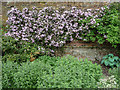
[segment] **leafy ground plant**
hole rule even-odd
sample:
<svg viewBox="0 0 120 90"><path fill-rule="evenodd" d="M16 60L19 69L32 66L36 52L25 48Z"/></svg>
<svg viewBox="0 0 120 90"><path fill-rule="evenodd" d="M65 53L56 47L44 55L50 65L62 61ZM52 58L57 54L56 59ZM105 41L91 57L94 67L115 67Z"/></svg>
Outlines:
<svg viewBox="0 0 120 90"><path fill-rule="evenodd" d="M106 77L108 78L101 78L99 83L98 81L98 88L120 88L120 81L119 83L120 79L120 75L119 77L120 71L119 72L120 68L115 68L111 69L111 67L108 72L109 74L110 75Z"/></svg>
<svg viewBox="0 0 120 90"><path fill-rule="evenodd" d="M117 82L119 81L113 76L115 75L113 75L111 76L107 79L100 79L100 82L98 84L98 88L118 88L118 86L119 86Z"/></svg>
<svg viewBox="0 0 120 90"><path fill-rule="evenodd" d="M3 88L97 88L97 82L99 82L99 80L102 74L102 70L100 66L101 65L93 64L91 63L93 62L86 60L80 60L80 61L76 58L72 56L63 57L61 58L45 56L41 56L39 59L32 62L23 63L22 66L19 66L12 62L3 63L3 80L2 85L3 83Z"/></svg>
<svg viewBox="0 0 120 90"><path fill-rule="evenodd" d="M117 56L112 55L114 54L109 54L104 56L102 61L101 62L102 65L103 63L107 66L113 67L112 68L116 66L116 67L120 67L120 58Z"/></svg>
<svg viewBox="0 0 120 90"><path fill-rule="evenodd" d="M118 68L109 69L109 74L110 76L114 75L114 77L115 77L117 81L116 81L119 86L117 87L120 88L120 67Z"/></svg>

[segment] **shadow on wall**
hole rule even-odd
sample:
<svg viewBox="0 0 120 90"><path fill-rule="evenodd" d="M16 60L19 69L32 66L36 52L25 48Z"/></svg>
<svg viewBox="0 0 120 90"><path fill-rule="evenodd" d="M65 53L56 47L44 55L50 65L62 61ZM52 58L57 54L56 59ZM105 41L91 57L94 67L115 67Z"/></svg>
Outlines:
<svg viewBox="0 0 120 90"><path fill-rule="evenodd" d="M62 56L71 55L77 57L79 59L84 58L88 58L88 59L93 61L98 60L102 60L103 56L111 53L115 55L115 56L119 56L120 58L120 49L118 48L113 48L112 45L106 43L103 45L101 45L96 42L94 43L90 42L88 43L80 40L78 41L73 41L69 43L66 44L62 50L60 49L59 48L56 52L56 56Z"/></svg>

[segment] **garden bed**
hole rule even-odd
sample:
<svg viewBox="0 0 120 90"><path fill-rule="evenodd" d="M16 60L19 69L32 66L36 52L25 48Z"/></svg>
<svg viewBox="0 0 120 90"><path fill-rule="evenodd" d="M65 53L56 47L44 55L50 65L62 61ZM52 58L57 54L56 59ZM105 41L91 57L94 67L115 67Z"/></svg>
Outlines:
<svg viewBox="0 0 120 90"><path fill-rule="evenodd" d="M118 16L120 14L117 9L113 9L107 6L94 10L88 9L84 11L75 7L73 7L69 10L64 11L64 7L61 7L59 11L51 7L45 7L38 11L37 7L33 7L31 12L28 8L25 8L21 11L14 7L8 12L8 18L7 22L6 31L3 30L4 34L2 40L3 40L2 44L3 44L2 50L3 56L2 60L3 62L3 88L17 88L15 87L23 88L61 88L96 88L100 87L104 88L107 86L101 84L101 87L97 84L101 79L103 74L106 76L112 76L113 79L107 87L112 86L113 88L117 88L119 84L119 77L117 71L120 64L120 58L111 54L105 55L102 59L98 59L94 61L87 59L77 60L81 58L81 57L76 58L70 55L61 57L55 57L55 51L58 49L62 49L66 42L70 42L74 40L81 40L87 42L98 42L99 44L103 44L107 41L109 43L115 48L119 47L120 41L119 20ZM100 54L94 54L89 49L89 55L85 53L87 55L93 57ZM82 44L76 46L86 46ZM80 51L76 49L75 51L79 52ZM80 50L87 52L87 50ZM110 67L113 68L111 71Z"/></svg>

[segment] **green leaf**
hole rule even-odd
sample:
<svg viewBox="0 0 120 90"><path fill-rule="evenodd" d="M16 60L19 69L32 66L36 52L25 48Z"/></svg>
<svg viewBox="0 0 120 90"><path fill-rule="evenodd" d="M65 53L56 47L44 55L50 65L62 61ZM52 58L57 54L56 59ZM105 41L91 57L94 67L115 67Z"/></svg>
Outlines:
<svg viewBox="0 0 120 90"><path fill-rule="evenodd" d="M115 66L117 63L117 62L113 62Z"/></svg>
<svg viewBox="0 0 120 90"><path fill-rule="evenodd" d="M113 57L115 55L111 54L109 54L107 55Z"/></svg>
<svg viewBox="0 0 120 90"><path fill-rule="evenodd" d="M104 62L104 60L102 60L101 63L102 65Z"/></svg>
<svg viewBox="0 0 120 90"><path fill-rule="evenodd" d="M109 63L110 66L113 66L115 64L113 63Z"/></svg>
<svg viewBox="0 0 120 90"><path fill-rule="evenodd" d="M113 68L113 66L110 67Z"/></svg>
<svg viewBox="0 0 120 90"><path fill-rule="evenodd" d="M102 58L105 59L109 56L107 55L106 55Z"/></svg>
<svg viewBox="0 0 120 90"><path fill-rule="evenodd" d="M120 64L119 62L119 66L120 68Z"/></svg>
<svg viewBox="0 0 120 90"><path fill-rule="evenodd" d="M117 63L116 66L119 67L120 65L120 64Z"/></svg>
<svg viewBox="0 0 120 90"><path fill-rule="evenodd" d="M114 62L114 59L110 58L109 59L110 62Z"/></svg>
<svg viewBox="0 0 120 90"><path fill-rule="evenodd" d="M105 64L107 67L109 63L106 59Z"/></svg>
<svg viewBox="0 0 120 90"><path fill-rule="evenodd" d="M112 59L117 60L120 58L117 56L116 56Z"/></svg>

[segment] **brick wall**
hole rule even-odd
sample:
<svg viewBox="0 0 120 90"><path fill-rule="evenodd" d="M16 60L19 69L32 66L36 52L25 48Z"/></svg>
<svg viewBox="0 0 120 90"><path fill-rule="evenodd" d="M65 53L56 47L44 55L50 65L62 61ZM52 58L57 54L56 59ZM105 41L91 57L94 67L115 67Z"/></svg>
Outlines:
<svg viewBox="0 0 120 90"><path fill-rule="evenodd" d="M63 48L64 49L60 49L56 50L56 56L63 56L68 55L68 54L76 57L80 59L81 58L88 58L90 60L94 60L92 61L97 60L102 60L103 56L108 54L111 53L115 55L120 57L120 48L118 49L119 48L114 48L108 43L101 44L101 45L96 42L92 43L94 42L86 42L79 40L75 41L77 40L75 40L71 42L66 44Z"/></svg>

